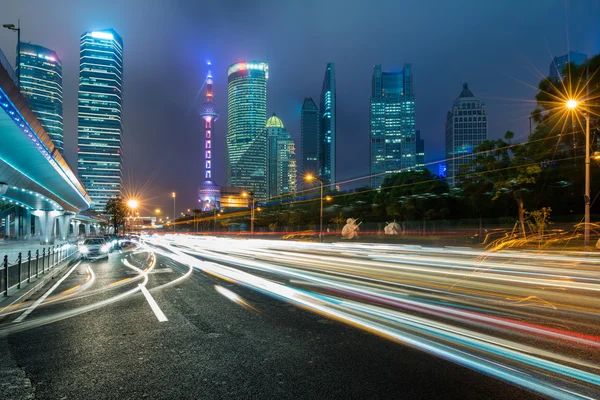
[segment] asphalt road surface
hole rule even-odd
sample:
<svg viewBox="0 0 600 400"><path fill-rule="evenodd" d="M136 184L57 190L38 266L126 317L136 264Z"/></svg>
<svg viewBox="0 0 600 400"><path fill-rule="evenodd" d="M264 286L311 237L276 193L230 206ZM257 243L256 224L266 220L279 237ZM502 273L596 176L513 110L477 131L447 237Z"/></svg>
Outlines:
<svg viewBox="0 0 600 400"><path fill-rule="evenodd" d="M379 260L390 267L370 265L374 249L349 244L336 249L313 244L225 239L205 239L174 236L147 240L143 246L127 251L111 253L109 261L79 262L25 303L2 311L0 318L0 398L15 399L367 399L530 399L558 396L556 390L564 389L562 398L594 398L597 372L593 307L584 286L571 289L579 295L569 305L556 289L556 298L523 301L509 316L498 311L507 305L498 303L498 290L487 278L503 286L517 287L513 281L500 283L498 276L509 276L487 265L489 277L478 276L461 286L456 275L451 299L439 273L431 257L415 249L377 249ZM579 325L552 326L550 339L542 327L542 322L575 314ZM392 264L427 266L427 271L404 271L403 280L398 278ZM456 252L443 258L460 266L477 257ZM392 258L405 253L422 258L416 263L402 264ZM514 324L517 313L521 323L532 313L539 319L507 330L503 324ZM586 285L586 275L562 279L566 283ZM472 307L476 297L487 312ZM394 313L404 313L403 327ZM577 331L573 344L568 329ZM501 346L508 354L500 354L494 346ZM521 282L521 285L536 285L540 282ZM495 315L499 320L483 320Z"/></svg>

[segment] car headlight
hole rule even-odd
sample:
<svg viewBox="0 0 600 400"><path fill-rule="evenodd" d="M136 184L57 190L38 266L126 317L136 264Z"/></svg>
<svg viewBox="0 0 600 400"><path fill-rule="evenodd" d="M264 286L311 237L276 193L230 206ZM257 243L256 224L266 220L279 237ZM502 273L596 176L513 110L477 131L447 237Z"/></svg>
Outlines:
<svg viewBox="0 0 600 400"><path fill-rule="evenodd" d="M87 254L89 251L89 249L85 246L81 246L80 248L80 252L83 254Z"/></svg>
<svg viewBox="0 0 600 400"><path fill-rule="evenodd" d="M109 252L109 248L108 245L104 245L101 247L101 251L105 253Z"/></svg>

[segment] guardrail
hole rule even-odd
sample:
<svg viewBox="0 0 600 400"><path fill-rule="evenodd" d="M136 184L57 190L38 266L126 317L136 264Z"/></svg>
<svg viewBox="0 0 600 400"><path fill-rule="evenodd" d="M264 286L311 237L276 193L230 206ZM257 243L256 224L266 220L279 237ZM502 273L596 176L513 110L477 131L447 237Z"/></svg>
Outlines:
<svg viewBox="0 0 600 400"><path fill-rule="evenodd" d="M18 253L17 260L12 264L6 254L0 260L0 296L8 296L9 290L15 288L20 289L22 284L31 282L31 278L38 278L40 274L46 274L52 268L66 260L79 250L76 244L66 243L61 245L45 247L40 250L36 250L34 255L30 250L26 253L22 252Z"/></svg>

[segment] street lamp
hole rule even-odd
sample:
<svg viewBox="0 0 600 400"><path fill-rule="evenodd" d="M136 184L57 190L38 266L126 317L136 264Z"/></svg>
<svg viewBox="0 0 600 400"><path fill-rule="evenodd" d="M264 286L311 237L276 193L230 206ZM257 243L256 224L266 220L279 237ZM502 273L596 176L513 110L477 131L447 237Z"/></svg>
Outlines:
<svg viewBox="0 0 600 400"><path fill-rule="evenodd" d="M133 214L136 209L139 205L139 201L135 199L131 199L127 201L127 206L129 207L130 211L130 231L134 230L133 229L133 226L131 218L133 217Z"/></svg>
<svg viewBox="0 0 600 400"><path fill-rule="evenodd" d="M17 47L16 62L15 60L16 66L17 84L20 90L20 59L21 41L20 36L21 32L20 25L20 18L18 21L18 25L16 28L14 24L4 24L2 25L3 27L12 31L17 32Z"/></svg>
<svg viewBox="0 0 600 400"><path fill-rule="evenodd" d="M309 174L305 176L305 181L310 182L316 180L320 182L320 222L319 239L321 243L322 241L323 227L323 181L322 179L311 174Z"/></svg>
<svg viewBox="0 0 600 400"><path fill-rule="evenodd" d="M589 111L584 109L582 110L586 123L585 136L586 140L585 171L585 189L584 196L585 206L584 229L584 246L587 251L589 246L590 226L590 134ZM574 112L580 107L580 102L575 99L568 99L565 104L566 108ZM596 153L594 156L596 160Z"/></svg>
<svg viewBox="0 0 600 400"><path fill-rule="evenodd" d="M242 194L243 197L250 197L252 201L251 206L251 234L255 233L254 232L254 212L255 200L254 193L252 192L248 193L244 192Z"/></svg>
<svg viewBox="0 0 600 400"><path fill-rule="evenodd" d="M174 192L172 192L173 204L173 232L175 232L175 224L174 224L176 217L176 208L175 204L176 200L176 193Z"/></svg>

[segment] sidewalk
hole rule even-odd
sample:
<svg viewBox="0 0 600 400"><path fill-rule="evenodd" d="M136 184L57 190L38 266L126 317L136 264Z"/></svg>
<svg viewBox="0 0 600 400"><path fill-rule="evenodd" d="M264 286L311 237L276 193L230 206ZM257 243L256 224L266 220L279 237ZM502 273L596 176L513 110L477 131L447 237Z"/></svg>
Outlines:
<svg viewBox="0 0 600 400"><path fill-rule="evenodd" d="M33 258L37 249L41 254L43 249L47 251L49 247L56 246L66 243L74 243L79 239L76 237L71 237L65 241L56 240L54 245L41 245L38 239L6 240L0 240L0 263L3 261L4 255L8 255L9 263L13 263L17 258L20 251L24 259L27 255L27 251L31 251Z"/></svg>

